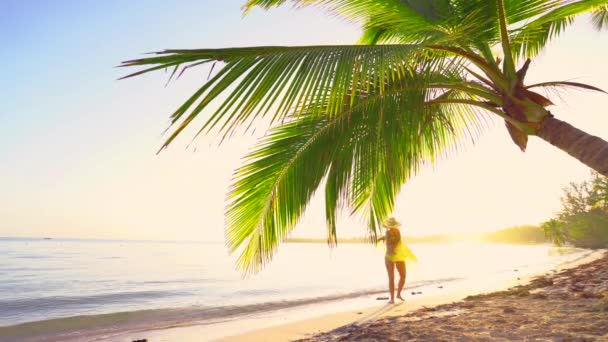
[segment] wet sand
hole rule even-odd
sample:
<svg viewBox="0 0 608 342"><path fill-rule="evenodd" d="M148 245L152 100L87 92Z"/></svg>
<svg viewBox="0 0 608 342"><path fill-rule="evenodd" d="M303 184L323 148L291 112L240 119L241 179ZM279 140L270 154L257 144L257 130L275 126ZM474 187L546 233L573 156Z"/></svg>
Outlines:
<svg viewBox="0 0 608 342"><path fill-rule="evenodd" d="M467 297L465 300L433 307L427 307L402 315L381 318L366 322L349 324L333 330L297 340L301 342L334 341L502 341L522 340L545 341L608 341L608 252L604 252L603 256L595 261L535 278L525 285L516 286L504 291Z"/></svg>

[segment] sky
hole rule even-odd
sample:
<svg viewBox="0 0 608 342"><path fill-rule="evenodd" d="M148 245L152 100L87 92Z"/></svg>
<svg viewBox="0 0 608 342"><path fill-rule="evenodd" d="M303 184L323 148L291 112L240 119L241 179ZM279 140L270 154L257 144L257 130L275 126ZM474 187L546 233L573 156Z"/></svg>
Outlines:
<svg viewBox="0 0 608 342"><path fill-rule="evenodd" d="M224 200L233 170L242 164L241 158L256 141L256 136L238 136L218 147L215 137L202 137L191 143L191 131L157 156L170 113L204 82L209 69L199 68L165 87L168 74L161 72L118 82L117 78L130 71L114 67L124 60L141 57L143 53L170 48L215 48L235 46L353 44L359 36L358 27L313 9L296 10L286 7L264 12L258 9L243 18L240 8L244 0L209 1L199 0L162 1L158 0L107 1L59 0L3 0L0 4L0 60L3 66L0 86L0 236L222 241ZM394 213L411 235L489 231L521 224L538 224L552 217L560 208L561 189L570 182L587 178L591 171L569 155L532 136L524 154L511 141L501 121L493 120L477 142L425 169L403 186ZM582 17L568 31L533 60L527 82L566 80L585 82L608 90L608 32L596 33ZM556 105L549 108L556 117L608 140L608 95L580 90L551 95ZM292 236L324 236L325 228L322 196L316 196ZM364 221L344 214L338 225L338 236L359 236L365 233Z"/></svg>

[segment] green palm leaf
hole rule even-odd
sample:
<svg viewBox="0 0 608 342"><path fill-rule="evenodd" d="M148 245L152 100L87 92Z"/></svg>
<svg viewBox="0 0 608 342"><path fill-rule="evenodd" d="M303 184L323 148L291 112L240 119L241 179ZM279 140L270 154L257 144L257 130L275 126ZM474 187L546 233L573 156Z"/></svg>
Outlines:
<svg viewBox="0 0 608 342"><path fill-rule="evenodd" d="M600 13L608 5L608 1L604 0L580 0L582 1L571 2L555 8L532 21L513 31L512 35L513 51L515 55L522 58L535 57L546 45L550 40L556 37L563 32L566 27L573 23L575 17L581 14L597 11L596 13Z"/></svg>
<svg viewBox="0 0 608 342"><path fill-rule="evenodd" d="M576 82L564 81L555 81L551 82L544 82L530 85L526 86L526 89L535 88L533 87L553 88L570 87L583 89L596 91L606 93L606 91L591 85Z"/></svg>
<svg viewBox="0 0 608 342"><path fill-rule="evenodd" d="M190 97L170 118L174 129L162 148L167 147L182 130L186 127L221 94L230 91L217 110L206 119L199 132L208 132L215 128L226 135L250 120L274 111L273 120L282 119L289 113L296 115L311 103L316 103L321 99L326 102L325 114L334 115L350 103L342 101L346 97L355 97L368 92L368 88L350 86L354 81L368 86L379 85L374 91L383 92L382 84L388 79L399 78L409 60L415 57L421 46L411 45L392 45L388 46L321 46L299 47L269 47L191 50L166 50L156 54L160 56L127 61L122 66L154 66L124 77L125 78L160 69L180 67L184 70L194 65L216 61L225 63L221 70Z"/></svg>
<svg viewBox="0 0 608 342"><path fill-rule="evenodd" d="M357 0L334 1L328 0L297 0L288 2L297 6L313 6L320 7L332 13L343 17L361 25L365 32L363 42L370 43L374 41L372 32L382 32L380 41L387 41L403 43L430 41L446 43L450 41L454 43L466 41L497 41L499 37L497 24L498 14L496 1L461 0L387 0L379 1ZM506 0L505 4L507 21L512 24L521 22L541 14L556 5L560 1L550 0ZM246 13L256 6L266 9L288 3L284 0L249 0L244 7Z"/></svg>
<svg viewBox="0 0 608 342"><path fill-rule="evenodd" d="M608 5L603 5L605 6L600 7L593 12L592 17L592 22L596 29L601 30L605 28L608 28Z"/></svg>
<svg viewBox="0 0 608 342"><path fill-rule="evenodd" d="M249 272L255 272L271 258L279 242L283 240L299 219L315 190L321 181L329 165L330 157L326 149L332 138L332 120L319 116L308 116L274 129L266 139L246 159L248 163L236 171L233 185L228 198L230 202L226 214L226 241L231 253L244 246L237 263L240 268Z"/></svg>
<svg viewBox="0 0 608 342"><path fill-rule="evenodd" d="M356 0L335 1L319 0L297 0L289 2L301 6L311 5L320 7L360 24L364 30L361 42L367 44L375 44L379 42L404 43L429 42L445 44L475 45L481 42L492 45L498 43L500 36L497 24L498 18L497 1L458 0L392 0L378 1ZM518 57L534 57L553 38L557 37L573 20L577 16L584 13L593 13L593 24L600 29L608 24L608 0L584 0L574 1L552 0L504 0L505 14L514 46L513 51ZM286 0L249 0L244 7L248 11L257 6L267 9L284 4Z"/></svg>

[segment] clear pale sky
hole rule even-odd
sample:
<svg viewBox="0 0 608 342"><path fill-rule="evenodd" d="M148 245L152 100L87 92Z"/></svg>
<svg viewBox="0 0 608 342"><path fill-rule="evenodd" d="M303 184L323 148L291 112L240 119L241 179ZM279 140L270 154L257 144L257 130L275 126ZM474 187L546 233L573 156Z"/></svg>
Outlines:
<svg viewBox="0 0 608 342"><path fill-rule="evenodd" d="M167 74L160 73L123 81L115 80L128 71L112 68L124 60L140 57L142 53L169 48L190 48L271 45L352 44L358 37L358 28L312 9L292 10L287 7L265 12L257 10L243 19L240 8L244 0L209 1L199 0L162 1L2 0L0 7L0 60L3 66L0 83L0 236L37 236L128 239L223 240L223 202L231 174L256 138L238 136L218 148L211 138L201 138L188 148L191 136L187 134L161 155L156 155L170 113L207 77L207 68L196 69L165 88ZM405 185L394 213L412 235L485 231L521 224L536 224L550 218L560 207L559 198L563 185L586 178L590 171L576 160L533 136L525 153L521 153L508 136L503 124L496 119L476 143L429 168ZM608 89L608 33L593 32L585 17L581 19L532 63L527 82L573 80ZM556 105L550 109L556 116L588 132L608 139L608 94L574 91L551 95ZM322 199L316 197L293 236L323 236L325 225ZM344 218L339 226L339 236L361 235L365 227L359 220Z"/></svg>

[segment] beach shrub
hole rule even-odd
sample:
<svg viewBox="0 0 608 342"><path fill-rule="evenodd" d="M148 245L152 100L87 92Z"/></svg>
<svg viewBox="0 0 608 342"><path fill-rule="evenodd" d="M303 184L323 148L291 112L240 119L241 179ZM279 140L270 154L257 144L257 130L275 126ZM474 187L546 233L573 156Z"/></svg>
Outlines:
<svg viewBox="0 0 608 342"><path fill-rule="evenodd" d="M584 248L608 248L608 177L593 173L590 180L577 183L573 182L563 189L562 204L562 209L557 218L545 222L542 226L546 235L558 245L568 244Z"/></svg>

